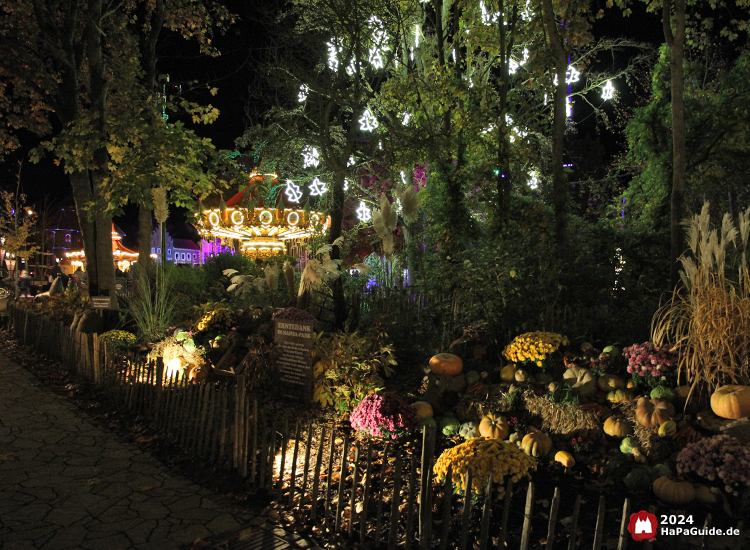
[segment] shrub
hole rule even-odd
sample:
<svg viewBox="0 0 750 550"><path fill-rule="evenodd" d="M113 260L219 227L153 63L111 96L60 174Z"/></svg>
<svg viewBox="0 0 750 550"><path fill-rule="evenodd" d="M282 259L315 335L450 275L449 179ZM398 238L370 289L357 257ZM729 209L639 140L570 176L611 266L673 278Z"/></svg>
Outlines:
<svg viewBox="0 0 750 550"><path fill-rule="evenodd" d="M750 445L744 445L734 438L727 435L718 435L689 444L680 451L677 458L677 470L679 474L692 473L709 481L722 483L726 492L736 494L738 488L750 486Z"/></svg>
<svg viewBox="0 0 750 550"><path fill-rule="evenodd" d="M390 393L382 392L366 397L359 403L350 416L351 427L358 431L364 431L375 437L379 437L395 439L418 426L419 420L414 409L398 396Z"/></svg>
<svg viewBox="0 0 750 550"><path fill-rule="evenodd" d="M137 344L137 337L132 333L120 330L112 330L99 335L99 341L107 344L115 348L126 350L131 349Z"/></svg>

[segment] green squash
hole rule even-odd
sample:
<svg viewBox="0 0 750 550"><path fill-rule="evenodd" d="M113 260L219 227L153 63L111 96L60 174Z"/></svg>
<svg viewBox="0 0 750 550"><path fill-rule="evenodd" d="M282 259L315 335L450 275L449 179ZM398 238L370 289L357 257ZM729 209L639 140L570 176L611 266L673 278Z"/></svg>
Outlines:
<svg viewBox="0 0 750 550"><path fill-rule="evenodd" d="M475 384L481 380L481 378L480 374L476 371L472 371L465 372L465 377L466 385L469 386Z"/></svg>
<svg viewBox="0 0 750 550"><path fill-rule="evenodd" d="M450 437L458 434L460 429L461 425L457 418L451 416L447 416L440 419L439 427L443 434Z"/></svg>
<svg viewBox="0 0 750 550"><path fill-rule="evenodd" d="M175 332L174 336L176 341L178 342L182 342L186 340L189 336L189 332L183 329L179 329Z"/></svg>
<svg viewBox="0 0 750 550"><path fill-rule="evenodd" d="M665 399L671 402L674 402L676 398L676 394L674 390L670 388L663 386L657 386L650 392L650 396L652 399L657 398L661 399Z"/></svg>
<svg viewBox="0 0 750 550"><path fill-rule="evenodd" d="M654 480L660 477L671 477L672 475L671 469L665 464L661 463L654 465L651 469L651 476Z"/></svg>
<svg viewBox="0 0 750 550"><path fill-rule="evenodd" d="M462 424L459 431L459 435L463 438L467 440L473 438L480 437L478 426L473 422L467 422Z"/></svg>
<svg viewBox="0 0 750 550"><path fill-rule="evenodd" d="M633 454L634 449L639 447L639 443L637 439L633 437L627 437L622 440L620 447L620 451L625 454Z"/></svg>
<svg viewBox="0 0 750 550"><path fill-rule="evenodd" d="M623 479L623 483L630 492L641 492L651 489L652 479L650 470L644 466L635 466Z"/></svg>

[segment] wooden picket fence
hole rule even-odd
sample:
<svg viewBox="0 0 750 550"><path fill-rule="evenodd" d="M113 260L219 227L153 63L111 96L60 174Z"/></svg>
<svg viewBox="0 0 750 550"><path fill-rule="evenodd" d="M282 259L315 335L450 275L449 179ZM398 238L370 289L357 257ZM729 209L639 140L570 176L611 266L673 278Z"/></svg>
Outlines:
<svg viewBox="0 0 750 550"><path fill-rule="evenodd" d="M148 362L143 355L120 352L100 344L96 336L71 332L69 328L44 316L10 306L10 323L19 340L47 357L61 362L74 374L109 392L120 407L151 422L160 435L202 460L235 472L258 490L269 492L283 512L323 531L340 535L369 548L430 548L531 549L543 544L546 550L583 548L624 550L631 538L627 530L632 504L627 498L614 505L623 512L608 516L604 495L586 509L581 495L564 495L560 489L532 484L514 488L508 479L503 500L484 498L476 506L471 497L454 493L450 471L444 481L435 478L436 436L434 427L423 431L421 442L352 441L350 431L326 425L305 424L276 410L263 410L257 397L246 391L244 374L232 380L194 384L181 375L165 376L162 361ZM486 494L494 494L495 479L482 480ZM736 550L748 539L736 536ZM471 486L472 471L466 471L466 486ZM539 500L547 500L549 505L539 510Z"/></svg>

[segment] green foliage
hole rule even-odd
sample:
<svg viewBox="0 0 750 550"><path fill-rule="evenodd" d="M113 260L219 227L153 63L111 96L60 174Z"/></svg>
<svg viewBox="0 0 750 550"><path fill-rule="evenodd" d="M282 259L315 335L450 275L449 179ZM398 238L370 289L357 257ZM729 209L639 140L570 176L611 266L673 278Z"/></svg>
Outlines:
<svg viewBox="0 0 750 550"><path fill-rule="evenodd" d="M24 204L27 197L22 194L17 196L7 191L1 191L0 196L0 238L2 238L2 248L5 252L24 259L29 259L39 251L40 247L31 243L35 221L28 213L29 207Z"/></svg>
<svg viewBox="0 0 750 550"><path fill-rule="evenodd" d="M171 281L168 273L158 264L153 266L150 270L142 269L137 270L135 290L128 306L128 312L137 327L139 338L147 342L155 342L162 339L170 327L174 325L176 310L176 299L172 290Z"/></svg>
<svg viewBox="0 0 750 550"><path fill-rule="evenodd" d="M384 335L377 334L373 335L361 334L357 332L341 332L325 335L321 332L315 336L312 353L313 359L319 359L314 368L314 391L313 400L325 407L333 407L338 414L345 415L350 413L363 398L384 389L384 379L393 374L396 363L393 346L385 342Z"/></svg>
<svg viewBox="0 0 750 550"><path fill-rule="evenodd" d="M580 397L569 384L560 383L555 386L554 391L550 394L550 398L554 403L566 405L576 405L580 403Z"/></svg>

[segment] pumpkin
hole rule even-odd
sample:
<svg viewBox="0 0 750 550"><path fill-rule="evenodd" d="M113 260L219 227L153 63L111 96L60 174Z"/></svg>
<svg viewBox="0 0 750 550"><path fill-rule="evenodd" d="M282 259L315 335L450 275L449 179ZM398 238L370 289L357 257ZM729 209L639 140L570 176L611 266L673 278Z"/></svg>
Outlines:
<svg viewBox="0 0 750 550"><path fill-rule="evenodd" d="M609 402L614 403L621 403L633 400L632 394L628 391L624 389L616 389L608 392L606 397Z"/></svg>
<svg viewBox="0 0 750 550"><path fill-rule="evenodd" d="M432 357L429 362L429 365L431 372L437 375L445 375L454 376L460 374L463 369L463 362L458 356L448 353L441 353Z"/></svg>
<svg viewBox="0 0 750 550"><path fill-rule="evenodd" d="M555 454L554 459L555 461L561 463L564 467L568 468L572 468L575 464L575 460L572 454L568 452L564 451L559 451Z"/></svg>
<svg viewBox="0 0 750 550"><path fill-rule="evenodd" d="M507 383L511 383L515 381L516 364L509 364L502 368L500 372L501 381Z"/></svg>
<svg viewBox="0 0 750 550"><path fill-rule="evenodd" d="M606 434L614 437L623 438L633 433L630 423L626 420L620 417L614 416L610 416L604 423L603 429Z"/></svg>
<svg viewBox="0 0 750 550"><path fill-rule="evenodd" d="M517 369L514 374L515 381L519 382L523 382L527 380L528 378L528 373L523 369Z"/></svg>
<svg viewBox="0 0 750 550"><path fill-rule="evenodd" d="M194 383L198 383L202 382L208 378L210 374L211 370L209 366L205 364L199 365L193 365L189 367L188 375L188 379Z"/></svg>
<svg viewBox="0 0 750 550"><path fill-rule="evenodd" d="M458 434L461 425L458 420L454 417L450 416L446 416L441 419L439 423L439 427L444 435L449 436L449 437Z"/></svg>
<svg viewBox="0 0 750 550"><path fill-rule="evenodd" d="M480 437L479 431L477 425L473 422L467 422L462 424L459 430L459 435L467 440L473 438Z"/></svg>
<svg viewBox="0 0 750 550"><path fill-rule="evenodd" d="M603 354L605 354L609 355L614 358L618 358L622 353L622 351L620 347L615 345L609 345L611 346L606 346L602 351Z"/></svg>
<svg viewBox="0 0 750 550"><path fill-rule="evenodd" d="M523 437L521 447L525 453L536 458L540 458L546 456L550 451L552 447L552 441L549 436L538 430L534 430Z"/></svg>
<svg viewBox="0 0 750 550"><path fill-rule="evenodd" d="M659 437L670 437L676 434L677 430L677 425L675 421L669 420L660 425L658 429L658 433Z"/></svg>
<svg viewBox="0 0 750 550"><path fill-rule="evenodd" d="M676 395L674 391L670 388L663 386L657 386L650 391L650 396L652 399L655 398L665 399L672 402L676 399Z"/></svg>
<svg viewBox="0 0 750 550"><path fill-rule="evenodd" d="M467 386L470 386L479 382L481 378L479 373L476 371L471 370L473 371L468 371L465 375L465 379Z"/></svg>
<svg viewBox="0 0 750 550"><path fill-rule="evenodd" d="M716 415L728 419L739 419L750 416L750 386L734 385L726 385L719 388L712 394L710 402L711 408Z"/></svg>
<svg viewBox="0 0 750 550"><path fill-rule="evenodd" d="M575 392L582 396L589 396L595 394L597 390L597 383L596 376L588 369L580 367L570 367L563 373L563 379L569 384L570 384Z"/></svg>
<svg viewBox="0 0 750 550"><path fill-rule="evenodd" d="M636 388L636 384L631 380L629 380L626 385L626 389L634 389Z"/></svg>
<svg viewBox="0 0 750 550"><path fill-rule="evenodd" d="M636 416L638 423L647 428L656 428L665 422L675 417L675 409L671 402L660 398L651 399L644 397L638 401L636 409Z"/></svg>
<svg viewBox="0 0 750 550"><path fill-rule="evenodd" d="M601 390L605 392L609 392L613 390L624 389L625 387L625 380L617 376L608 374L604 374L598 378L598 385Z"/></svg>
<svg viewBox="0 0 750 550"><path fill-rule="evenodd" d="M638 440L633 437L625 437L622 441L620 445L620 451L625 454L633 454L634 450L639 446Z"/></svg>
<svg viewBox="0 0 750 550"><path fill-rule="evenodd" d="M711 488L705 485L700 484L695 486L694 485L695 495L695 500L701 503L710 505L714 504L718 502L718 495L711 491Z"/></svg>
<svg viewBox="0 0 750 550"><path fill-rule="evenodd" d="M432 417L434 413L433 408L431 404L425 401L419 401L412 403L412 409L413 407L419 419L428 417Z"/></svg>
<svg viewBox="0 0 750 550"><path fill-rule="evenodd" d="M687 504L695 500L695 491L691 482L681 482L672 480L665 476L656 479L653 483L653 491L657 498L668 504L682 505Z"/></svg>
<svg viewBox="0 0 750 550"><path fill-rule="evenodd" d="M482 418L479 425L479 434L483 437L494 439L505 439L510 435L510 430L507 419L504 416L490 413Z"/></svg>
<svg viewBox="0 0 750 550"><path fill-rule="evenodd" d="M691 386L687 385L682 385L684 386L679 386L674 389L677 398L681 401L686 401L689 395L691 390Z"/></svg>

